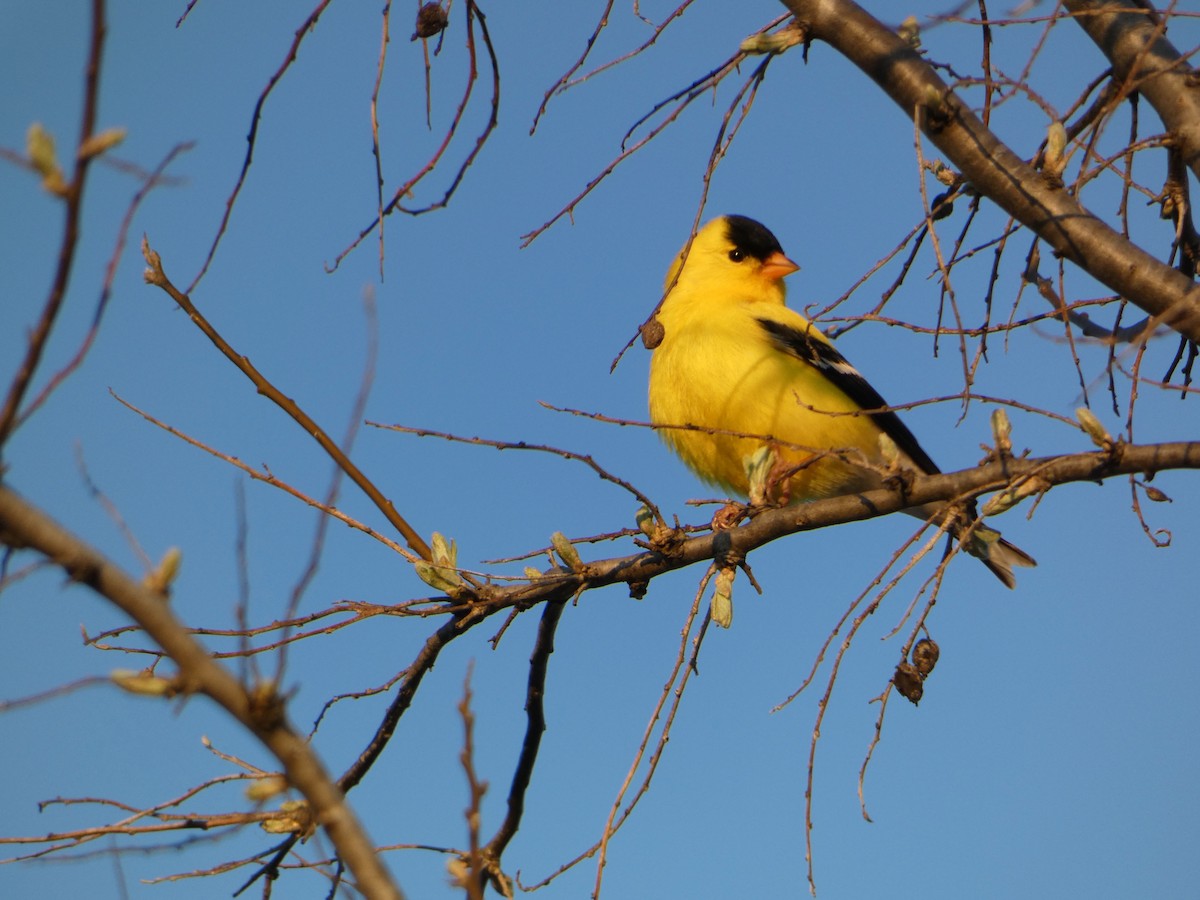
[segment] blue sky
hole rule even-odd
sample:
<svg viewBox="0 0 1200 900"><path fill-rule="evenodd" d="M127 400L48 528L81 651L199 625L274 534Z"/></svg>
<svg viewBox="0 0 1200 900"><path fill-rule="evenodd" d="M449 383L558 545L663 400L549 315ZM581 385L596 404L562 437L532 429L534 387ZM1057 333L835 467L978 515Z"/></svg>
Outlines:
<svg viewBox="0 0 1200 900"><path fill-rule="evenodd" d="M235 347L336 436L343 432L363 373L367 327L361 298L374 292L381 352L366 419L587 452L687 522L708 517L684 502L709 495L649 432L548 412L538 401L643 420L647 354L637 345L610 376L609 363L658 299L663 272L694 218L704 166L731 87L694 109L526 250L519 237L549 219L615 155L623 131L655 102L714 66L781 9L772 2L696 6L645 55L555 98L534 137L528 127L544 92L578 55L599 11L591 4L534 3L485 10L503 73L499 127L446 211L387 221L383 282L374 235L330 275L323 269L372 218L375 201L368 104L379 50L380 5L332 4L265 108L253 168L196 303ZM919 585L910 579L862 629L843 664L822 728L815 787L814 865L821 897L1193 897L1197 738L1196 478L1185 472L1155 478L1174 503L1143 504L1150 527L1171 530L1171 547L1155 549L1132 514L1128 482L1066 486L997 523L1041 563L1010 594L972 560L955 562L929 625L943 652L919 709L893 698L865 785L871 825L860 816L856 779L902 638L885 639ZM253 107L307 9L206 2L176 29L183 4L112 4L99 123L129 129L118 156L149 169L180 141L197 142L169 170L183 182L151 193L136 218L99 337L85 364L10 444L5 480L135 573L141 562L88 489L78 459L153 559L177 545L184 560L172 603L189 624L230 628L239 598L239 495L244 497L250 620L265 623L281 615L311 553L314 513L146 423L113 400L110 390L177 428L319 496L327 489L331 466L298 428L264 400L142 274L136 243L144 231L181 287L199 270L237 175ZM751 557L764 597L737 582L733 629L710 632L650 791L609 848L604 897L804 895L804 792L809 741L824 680L781 712L769 712L801 683L831 627L916 524L894 517L789 537ZM818 308L844 292L921 218L911 123L860 73L819 44L777 60L710 192L709 215L738 211L766 222L803 269L789 280L792 306ZM700 569L660 578L640 603L616 588L590 593L565 612L551 664L545 737L522 828L505 857L510 871L533 883L596 841L674 660ZM7 834L35 834L107 822L101 808L36 808L52 797L107 797L148 806L233 769L200 741L270 769L270 760L204 699L165 705L98 686L0 716L0 802ZM537 615L525 614L492 650L490 623L454 643L441 657L376 770L351 798L378 842L465 845L458 700L471 670L485 835L498 825L525 722L521 707ZM364 428L354 456L420 532L454 537L463 566L519 574L484 562L545 546L552 531L581 537L631 526L637 503L577 463ZM43 122L67 155L78 124L88 5L54 1L0 6L0 145L20 151L31 122ZM0 696L13 699L144 660L80 647L80 637L122 622L98 598L40 572L0 597ZM112 856L105 841L88 860L0 867L5 896L223 896L240 886L242 874L149 887L142 880L200 869L265 848L272 839L253 829L177 852ZM458 3L433 78L434 129L424 129L423 64L404 11L395 18L380 110L387 191L429 158L462 92L464 11ZM27 171L0 164L1 358L7 378L53 272L61 212ZM294 721L307 728L328 696L384 682L407 665L434 622L382 618L297 647L288 667ZM894 404L953 393L963 378L953 342L871 324L846 334L839 346ZM994 343L976 388L1070 416L1084 398L1059 326L1043 325ZM134 179L98 166L89 187L79 259L45 373L69 359L87 327ZM428 593L403 560L363 535L334 525L302 612L347 600L392 604ZM904 417L946 471L973 465L990 437L987 406L924 405ZM1044 100L1062 110L1104 64L1096 49L1064 24L1031 72ZM315 741L330 770L341 772L368 740L386 699L340 703ZM1146 442L1195 436L1194 402L1143 387L1134 437ZM409 897L450 896L442 855L404 850L387 858ZM1014 411L1014 444L1038 455L1091 449L1082 432ZM931 325L939 298L928 248L888 310L893 316ZM992 124L1019 154L1031 156L1045 132L1046 115L1018 100L997 109ZM980 52L970 29L945 27L925 36L932 54L970 72ZM1084 345L1080 363L1096 413L1114 433L1124 424L1105 397L1104 349ZM595 49L597 63L624 53L650 32L624 5ZM1018 73L1037 30L997 30L996 64ZM960 306L978 321L987 264L955 275ZM1171 230L1137 200L1135 238L1164 253ZM596 866L585 862L542 891L549 896L586 897ZM448 171L461 159L487 115L485 72ZM1028 241L1019 240L1001 274L996 303L1011 305ZM896 274L895 263L848 300L848 312L869 310ZM246 808L236 785L184 806L199 813ZM288 897L323 897L321 879L300 872L276 886ZM1119 197L1100 183L1083 200L1111 221ZM1168 337L1151 345L1146 372L1160 376L1176 346ZM338 505L384 528L362 497L345 487ZM584 546L585 560L625 554L628 544ZM1197 44L1195 20L1172 28L1177 47ZM1147 153L1140 176L1153 187L1164 159ZM414 202L437 200L449 175L436 175ZM1081 275L1070 276L1073 297L1104 293ZM962 204L942 235L949 242L966 214ZM641 3L651 19L676 5ZM1027 290L1020 313L1043 311Z"/></svg>

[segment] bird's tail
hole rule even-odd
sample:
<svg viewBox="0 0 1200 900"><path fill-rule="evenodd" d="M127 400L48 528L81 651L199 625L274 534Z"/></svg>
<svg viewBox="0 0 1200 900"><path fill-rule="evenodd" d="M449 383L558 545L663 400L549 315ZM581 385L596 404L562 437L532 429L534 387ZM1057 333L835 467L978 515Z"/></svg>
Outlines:
<svg viewBox="0 0 1200 900"><path fill-rule="evenodd" d="M1016 581L1013 571L1014 567L1036 567L1037 563L1031 556L1003 538L999 532L978 519L978 513L974 503L970 503L963 509L950 509L933 503L905 511L911 515L942 524L948 517L947 529L965 552L981 560L1006 587L1015 589Z"/></svg>
<svg viewBox="0 0 1200 900"><path fill-rule="evenodd" d="M967 528L956 529L956 534L964 550L971 555L981 560L996 577L1010 589L1015 587L1016 581L1012 571L1014 566L1025 567L1034 567L1038 564L1032 557L1003 538L999 531L979 523L964 541L962 534L966 534Z"/></svg>

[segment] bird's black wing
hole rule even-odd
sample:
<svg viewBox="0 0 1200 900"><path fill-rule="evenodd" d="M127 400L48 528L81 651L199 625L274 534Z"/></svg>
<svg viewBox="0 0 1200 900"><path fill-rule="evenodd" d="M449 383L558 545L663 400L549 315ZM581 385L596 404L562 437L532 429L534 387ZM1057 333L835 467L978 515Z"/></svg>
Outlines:
<svg viewBox="0 0 1200 900"><path fill-rule="evenodd" d="M758 318L758 322L776 348L814 367L864 410L878 410L866 413L925 474L936 474L941 471L919 444L916 438L895 413L887 409L887 403L869 383L831 344L803 330L770 319Z"/></svg>

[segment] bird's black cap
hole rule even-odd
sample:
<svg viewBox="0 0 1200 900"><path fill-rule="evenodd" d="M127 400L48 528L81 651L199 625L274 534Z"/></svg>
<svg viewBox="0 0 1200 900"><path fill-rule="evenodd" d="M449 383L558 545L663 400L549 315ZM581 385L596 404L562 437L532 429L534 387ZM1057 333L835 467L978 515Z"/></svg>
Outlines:
<svg viewBox="0 0 1200 900"><path fill-rule="evenodd" d="M729 215L725 217L727 224L727 237L736 247L755 259L763 261L774 253L783 253L782 247L773 233L758 221L742 215Z"/></svg>

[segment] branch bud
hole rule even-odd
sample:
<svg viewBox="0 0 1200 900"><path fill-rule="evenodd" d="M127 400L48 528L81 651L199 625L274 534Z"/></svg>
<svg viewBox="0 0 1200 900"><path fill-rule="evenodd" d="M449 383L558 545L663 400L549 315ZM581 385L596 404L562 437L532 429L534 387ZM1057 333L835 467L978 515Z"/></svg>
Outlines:
<svg viewBox="0 0 1200 900"><path fill-rule="evenodd" d="M960 175L953 169L945 165L943 161L939 160L935 160L933 164L932 170L935 177L940 183L947 187L952 188L958 185L960 181Z"/></svg>
<svg viewBox="0 0 1200 900"><path fill-rule="evenodd" d="M657 529L657 522L649 508L643 505L636 511L635 520L638 528L648 539L654 539Z"/></svg>
<svg viewBox="0 0 1200 900"><path fill-rule="evenodd" d="M994 442L995 451L999 454L1005 456L1011 455L1012 447L1011 439L1012 427L1006 412L1003 408L998 408L991 413L990 419Z"/></svg>
<svg viewBox="0 0 1200 900"><path fill-rule="evenodd" d="M924 85L924 96L921 103L933 116L940 116L945 113L943 93L937 87L931 84Z"/></svg>
<svg viewBox="0 0 1200 900"><path fill-rule="evenodd" d="M282 803L276 818L266 820L260 823L261 827L265 832L273 834L294 834L306 836L312 833L314 826L311 813L306 802L302 800L293 800Z"/></svg>
<svg viewBox="0 0 1200 900"><path fill-rule="evenodd" d="M286 791L288 787L287 779L280 775L271 775L253 780L245 790L245 795L248 800L255 803L262 803Z"/></svg>
<svg viewBox="0 0 1200 900"><path fill-rule="evenodd" d="M145 575L142 581L143 586L164 596L169 597L171 585L177 576L182 561L182 551L177 547L172 547L167 550L156 568Z"/></svg>
<svg viewBox="0 0 1200 900"><path fill-rule="evenodd" d="M1055 121L1048 126L1046 148L1043 155L1042 172L1048 176L1056 179L1060 178L1067 164L1069 158L1066 154L1067 140L1066 130L1061 122Z"/></svg>
<svg viewBox="0 0 1200 900"><path fill-rule="evenodd" d="M898 471L901 467L901 460L899 448L891 437L884 432L880 432L877 441L882 460L887 468L892 471Z"/></svg>
<svg viewBox="0 0 1200 900"><path fill-rule="evenodd" d="M762 446L751 455L743 459L743 464L748 480L748 499L752 506L761 506L766 504L769 485L769 477L775 463L775 455L769 446Z"/></svg>
<svg viewBox="0 0 1200 900"><path fill-rule="evenodd" d="M42 185L44 189L60 197L66 194L68 189L60 166L57 160L54 137L40 124L35 122L29 128L27 134L27 155L30 163L42 178Z"/></svg>
<svg viewBox="0 0 1200 900"><path fill-rule="evenodd" d="M1085 433L1089 436L1095 445L1104 450L1111 451L1116 443L1112 436L1106 430L1098 418L1088 408L1077 408L1076 417Z"/></svg>
<svg viewBox="0 0 1200 900"><path fill-rule="evenodd" d="M779 54L804 41L806 31L794 22L784 28L772 33L757 33L749 36L740 43L739 50L747 55Z"/></svg>
<svg viewBox="0 0 1200 900"><path fill-rule="evenodd" d="M144 282L162 287L165 282L165 275L163 271L160 255L149 246L148 238L144 233L141 245L141 250L148 267L143 274Z"/></svg>
<svg viewBox="0 0 1200 900"><path fill-rule="evenodd" d="M434 589L450 594L460 589L462 585L458 575L451 569L433 565L422 560L414 563L414 571L421 580Z"/></svg>
<svg viewBox="0 0 1200 900"><path fill-rule="evenodd" d="M117 686L128 693L144 696L167 697L174 696L177 691L176 682L172 679L168 679L155 675L148 670L137 671L125 669L115 669L110 674L110 680Z"/></svg>
<svg viewBox="0 0 1200 900"><path fill-rule="evenodd" d="M454 541L449 541L438 532L434 532L431 539L432 562L418 561L414 563L414 569L419 578L430 586L454 596L464 586L462 578L457 571L457 549Z"/></svg>
<svg viewBox="0 0 1200 900"><path fill-rule="evenodd" d="M567 568L573 571L580 571L583 567L583 563L577 551L566 536L556 530L551 536L551 541L553 548Z"/></svg>
<svg viewBox="0 0 1200 900"><path fill-rule="evenodd" d="M1051 486L1046 480L1037 476L1030 476L1019 483L992 496L983 507L982 512L984 516L997 515L1007 511L1017 505L1028 496L1049 490ZM999 535L983 529L979 529L976 534L976 539L985 541L998 539Z"/></svg>
<svg viewBox="0 0 1200 900"><path fill-rule="evenodd" d="M123 142L127 133L126 128L114 127L93 135L82 143L78 151L78 159L83 160L98 156Z"/></svg>
<svg viewBox="0 0 1200 900"><path fill-rule="evenodd" d="M431 541L431 548L434 564L440 566L446 566L457 569L456 559L457 553L456 543L452 540L448 541L442 534L434 531Z"/></svg>
<svg viewBox="0 0 1200 900"><path fill-rule="evenodd" d="M720 569L716 576L714 593L710 603L711 617L715 624L723 628L731 627L733 617L732 590L736 572L735 567L729 566Z"/></svg>

